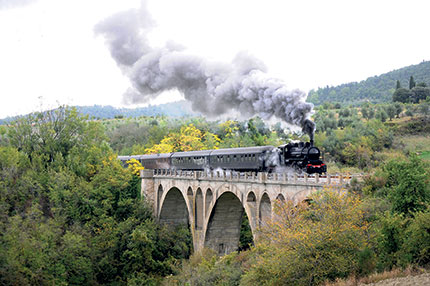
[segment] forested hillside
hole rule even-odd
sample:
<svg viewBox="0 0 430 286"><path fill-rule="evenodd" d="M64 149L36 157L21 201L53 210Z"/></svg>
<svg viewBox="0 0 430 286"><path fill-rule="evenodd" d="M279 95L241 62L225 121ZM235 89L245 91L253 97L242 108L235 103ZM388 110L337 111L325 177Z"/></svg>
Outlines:
<svg viewBox="0 0 430 286"><path fill-rule="evenodd" d="M389 72L378 76L374 76L360 82L355 82L344 84L334 87L319 88L318 90L312 90L309 92L308 101L318 105L322 104L325 102L336 102L357 105L364 102L378 103L391 102L393 93L395 91L397 79L399 80L402 87L408 87L410 77L413 76L417 83L424 82L429 86L430 82L430 61L423 61L421 64L413 65Z"/></svg>
<svg viewBox="0 0 430 286"><path fill-rule="evenodd" d="M117 108L110 106L102 106L98 105L90 106L78 106L77 109L81 114L86 115L93 118L100 119L105 119L119 117L131 117L148 116L167 115L171 117L178 117L194 115L198 115L197 113L192 111L190 104L184 100L180 101L173 102L157 105L150 105L146 107L136 108Z"/></svg>
<svg viewBox="0 0 430 286"><path fill-rule="evenodd" d="M194 116L199 114L193 111L190 104L184 100L180 101L173 102L157 105L150 105L146 107L136 108L118 108L111 106L94 105L92 106L77 106L76 109L83 115L87 115L91 118L98 119L106 119L128 117L151 116L163 115L167 115L171 117ZM5 124L14 120L20 116L16 117L8 117L0 120L0 125Z"/></svg>

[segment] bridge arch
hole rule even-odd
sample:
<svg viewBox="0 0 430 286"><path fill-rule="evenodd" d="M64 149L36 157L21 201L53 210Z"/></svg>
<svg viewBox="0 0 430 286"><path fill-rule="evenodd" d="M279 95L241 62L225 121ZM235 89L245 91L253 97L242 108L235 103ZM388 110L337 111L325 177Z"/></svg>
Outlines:
<svg viewBox="0 0 430 286"><path fill-rule="evenodd" d="M161 210L161 202L163 195L163 188L162 184L159 184L157 192L157 201L156 214L159 215Z"/></svg>
<svg viewBox="0 0 430 286"><path fill-rule="evenodd" d="M259 210L260 226L264 224L267 221L271 219L271 215L272 211L271 201L269 195L265 192L262 196L260 202Z"/></svg>
<svg viewBox="0 0 430 286"><path fill-rule="evenodd" d="M203 210L204 206L203 200L203 196L202 192L200 188L198 188L196 192L194 209L195 211L194 218L195 216L195 227L198 231L199 230L203 228L204 220L203 214L204 214Z"/></svg>
<svg viewBox="0 0 430 286"><path fill-rule="evenodd" d="M181 191L175 187L171 187L165 195L161 202L161 207L159 217L159 222L175 226L181 224L185 224L190 225L189 212L189 205L186 201Z"/></svg>
<svg viewBox="0 0 430 286"><path fill-rule="evenodd" d="M244 210L242 203L238 197L234 193L227 191L220 196L213 207L207 224L204 246L213 249L218 252L219 255L227 254L238 249L240 234L241 221Z"/></svg>
<svg viewBox="0 0 430 286"><path fill-rule="evenodd" d="M209 210L213 199L213 193L211 189L209 187L206 192L205 199L205 214L207 218L209 214Z"/></svg>
<svg viewBox="0 0 430 286"><path fill-rule="evenodd" d="M187 196L189 205L192 206L193 204L193 191L191 187L188 187L187 190Z"/></svg>
<svg viewBox="0 0 430 286"><path fill-rule="evenodd" d="M245 210L246 210L251 229L251 230L254 235L257 227L257 201L255 193L251 190L247 195L245 206Z"/></svg>
<svg viewBox="0 0 430 286"><path fill-rule="evenodd" d="M280 193L281 194L277 194L279 195L275 198L280 201L285 201L285 199L284 195Z"/></svg>

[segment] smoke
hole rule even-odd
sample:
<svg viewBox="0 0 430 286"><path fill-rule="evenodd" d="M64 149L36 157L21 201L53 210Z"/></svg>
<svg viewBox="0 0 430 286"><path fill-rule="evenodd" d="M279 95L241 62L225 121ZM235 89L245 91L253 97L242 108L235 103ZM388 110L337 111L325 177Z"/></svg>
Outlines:
<svg viewBox="0 0 430 286"><path fill-rule="evenodd" d="M308 119L306 119L303 123L302 127L302 131L310 136L310 142L313 143L314 138L314 134L316 126L314 122Z"/></svg>
<svg viewBox="0 0 430 286"><path fill-rule="evenodd" d="M213 117L234 112L243 116L252 116L257 114L265 120L275 117L284 121L289 124L300 126L306 132L310 131L308 122L313 108L312 104L305 102L306 94L299 90L288 90L285 84L282 80L269 77L266 73L266 68L262 62L247 53L241 52L235 57L231 63L222 63L212 62L186 53L184 47L171 43L159 48L150 47L146 34L154 27L154 23L143 2L140 9L135 9L119 13L99 23L95 28L96 34L103 35L113 57L124 73L129 77L132 87L124 93L124 99L125 103L143 103L158 96L162 92L174 89L179 90L192 105L192 109L208 116Z"/></svg>

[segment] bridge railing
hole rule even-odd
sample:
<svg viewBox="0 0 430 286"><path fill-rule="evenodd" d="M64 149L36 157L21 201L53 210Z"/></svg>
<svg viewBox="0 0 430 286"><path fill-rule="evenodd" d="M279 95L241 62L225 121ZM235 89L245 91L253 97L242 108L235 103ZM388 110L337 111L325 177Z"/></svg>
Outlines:
<svg viewBox="0 0 430 286"><path fill-rule="evenodd" d="M350 183L354 179L361 180L364 174L328 174L324 175L314 174L310 175L305 173L303 174L299 174L291 172L287 173L239 172L226 170L202 171L192 171L172 169L157 169L153 171L154 177L171 178L186 179L203 180L226 181L247 182L268 183L301 184L318 184L322 185L331 184L336 184L341 185Z"/></svg>

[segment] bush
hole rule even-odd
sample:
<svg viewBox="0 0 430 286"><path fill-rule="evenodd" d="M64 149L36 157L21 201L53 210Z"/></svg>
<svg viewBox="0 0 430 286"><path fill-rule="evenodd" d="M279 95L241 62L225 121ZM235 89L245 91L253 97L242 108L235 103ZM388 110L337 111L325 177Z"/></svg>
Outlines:
<svg viewBox="0 0 430 286"><path fill-rule="evenodd" d="M245 285L317 285L326 280L333 280L339 277L347 277L351 274L368 273L372 257L366 254L368 225L364 219L363 212L360 208L361 202L358 197L334 190L327 189L318 193L313 194L310 198L310 204L303 203L296 206L291 202L283 202L276 205L275 210L276 217L263 229L260 238L252 252L255 257L255 261L251 263L249 271L245 273L241 281Z"/></svg>
<svg viewBox="0 0 430 286"><path fill-rule="evenodd" d="M405 258L407 258L407 263L412 263L421 266L428 266L430 263L430 208L428 208L424 211L421 211L414 214L414 218L411 222L406 231L405 236L404 246Z"/></svg>

